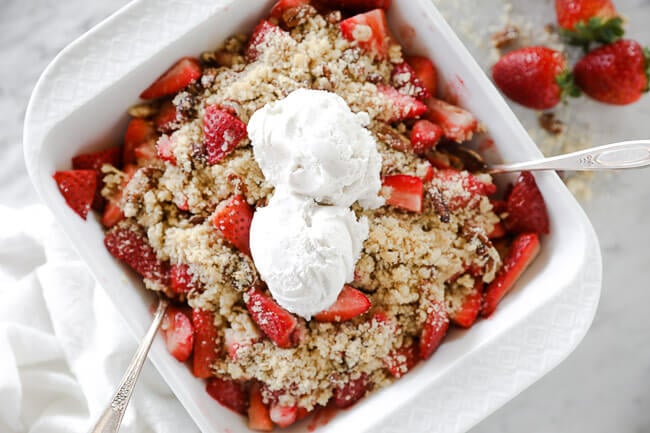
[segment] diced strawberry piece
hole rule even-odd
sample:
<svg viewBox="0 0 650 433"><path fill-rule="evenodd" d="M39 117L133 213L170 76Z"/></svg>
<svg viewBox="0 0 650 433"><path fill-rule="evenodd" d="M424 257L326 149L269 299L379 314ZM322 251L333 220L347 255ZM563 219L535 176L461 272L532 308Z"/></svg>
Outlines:
<svg viewBox="0 0 650 433"><path fill-rule="evenodd" d="M421 359L429 359L438 347L446 335L449 325L449 321L446 310L443 305L434 301L429 309L427 318L424 325L420 338L419 345L419 354Z"/></svg>
<svg viewBox="0 0 650 433"><path fill-rule="evenodd" d="M391 43L391 38L385 13L383 9L374 9L374 10L345 19L340 23L340 27L343 37L350 41L354 41L361 49L370 54L374 55L375 58L380 60L387 57L389 48Z"/></svg>
<svg viewBox="0 0 650 433"><path fill-rule="evenodd" d="M193 373L195 377L207 379L212 376L212 366L216 360L218 355L218 333L214 323L214 314L209 311L198 309L192 310L192 322L194 329L193 366Z"/></svg>
<svg viewBox="0 0 650 433"><path fill-rule="evenodd" d="M72 158L72 165L74 170L95 170L97 174L97 181L94 198L91 207L95 210L102 212L107 201L101 196L101 190L104 185L101 169L104 164L108 164L113 166L119 168L121 164L121 149L117 147L88 154L79 155Z"/></svg>
<svg viewBox="0 0 650 433"><path fill-rule="evenodd" d="M139 95L143 99L154 99L174 94L178 92L201 77L202 71L200 63L197 59L190 57L184 57L178 61L159 77L146 89Z"/></svg>
<svg viewBox="0 0 650 433"><path fill-rule="evenodd" d="M94 199L97 186L97 173L93 170L71 170L67 171L57 171L53 176L56 183L68 206L83 219L86 220L89 211Z"/></svg>
<svg viewBox="0 0 650 433"><path fill-rule="evenodd" d="M162 160L168 162L172 165L176 165L177 161L174 152L174 143L168 135L163 135L158 139L157 146L157 156Z"/></svg>
<svg viewBox="0 0 650 433"><path fill-rule="evenodd" d="M500 215L507 211L507 202L504 200L491 200L491 203L493 207L493 211L496 215Z"/></svg>
<svg viewBox="0 0 650 433"><path fill-rule="evenodd" d="M423 178L423 182L426 183L430 182L434 177L434 170L433 165L430 164L427 168L427 170L425 175Z"/></svg>
<svg viewBox="0 0 650 433"><path fill-rule="evenodd" d="M110 254L122 261L134 270L140 275L145 278L160 282L166 285L168 281L168 271L167 264L158 259L153 248L149 243L146 234L130 226L119 225L114 227L105 234L104 243Z"/></svg>
<svg viewBox="0 0 650 433"><path fill-rule="evenodd" d="M155 138L157 134L153 123L139 118L135 118L130 121L124 137L124 144L122 158L123 165L130 164L136 162L135 148L143 142L147 142Z"/></svg>
<svg viewBox="0 0 650 433"><path fill-rule="evenodd" d="M206 392L213 398L222 405L231 410L242 415L246 415L249 409L249 398L246 383L230 379L214 377L208 380L206 386Z"/></svg>
<svg viewBox="0 0 650 433"><path fill-rule="evenodd" d="M123 190L138 169L134 164L129 164L124 167L125 178L120 188L114 196L110 198L110 199L106 205L103 213L101 222L104 227L110 228L125 218L123 212L118 204L121 199Z"/></svg>
<svg viewBox="0 0 650 433"><path fill-rule="evenodd" d="M414 125L410 137L414 152L418 154L423 154L436 146L443 136L443 131L441 127L427 120L418 120Z"/></svg>
<svg viewBox="0 0 650 433"><path fill-rule="evenodd" d="M271 404L270 411L270 419L281 428L285 428L295 423L297 419L298 411L298 406L282 406L277 403L273 403L275 404Z"/></svg>
<svg viewBox="0 0 650 433"><path fill-rule="evenodd" d="M395 378L400 378L414 367L419 361L418 348L414 345L410 345L408 346L404 346L398 349L391 351L388 356L384 361L385 366Z"/></svg>
<svg viewBox="0 0 650 433"><path fill-rule="evenodd" d="M334 389L333 396L333 402L336 407L341 408L346 408L351 406L362 398L370 388L370 384L368 376L364 373L362 373L359 378L353 380L351 379L345 384Z"/></svg>
<svg viewBox="0 0 650 433"><path fill-rule="evenodd" d="M177 111L176 107L171 100L166 100L162 105L159 111L156 115L153 120L155 126L158 131L162 133L167 133L171 132L174 128L173 127L177 119Z"/></svg>
<svg viewBox="0 0 650 433"><path fill-rule="evenodd" d="M168 350L178 361L183 362L187 361L192 354L194 342L194 330L190 319L183 311L178 308L173 306L169 306L166 312L161 325L161 330Z"/></svg>
<svg viewBox="0 0 650 433"><path fill-rule="evenodd" d="M213 224L232 245L245 254L250 255L250 228L253 216L253 211L246 201L244 197L240 195L236 195L218 205L213 217Z"/></svg>
<svg viewBox="0 0 650 433"><path fill-rule="evenodd" d="M390 86L378 84L377 87L379 93L390 102L390 109L380 115L380 120L383 120L389 123L397 122L418 117L426 113L427 111L427 106L420 101L410 96L402 94L396 89Z"/></svg>
<svg viewBox="0 0 650 433"><path fill-rule="evenodd" d="M203 122L203 127L208 164L213 165L218 163L233 151L243 139L247 138L246 124L236 117L226 111L220 109L218 105L206 106Z"/></svg>
<svg viewBox="0 0 650 433"><path fill-rule="evenodd" d="M515 233L534 232L540 234L548 234L550 230L548 213L544 199L538 188L534 176L529 172L522 172L519 176L507 199L507 207L508 217L504 222L508 231Z"/></svg>
<svg viewBox="0 0 650 433"><path fill-rule="evenodd" d="M257 288L252 288L245 294L244 299L248 310L252 318L261 330L280 348L288 348L292 347L291 335L297 325L297 321L295 317L281 307L270 297Z"/></svg>
<svg viewBox="0 0 650 433"><path fill-rule="evenodd" d="M481 309L484 285L483 281L479 278L477 278L474 288L465 298L459 310L454 312L450 315L450 319L454 324L463 328L470 328L475 322Z"/></svg>
<svg viewBox="0 0 650 433"><path fill-rule="evenodd" d="M192 275L189 272L189 266L185 264L179 264L177 265L172 265L170 268L170 286L173 291L178 294L186 294L193 290L197 288L197 286L193 279Z"/></svg>
<svg viewBox="0 0 650 433"><path fill-rule="evenodd" d="M423 85L425 89L429 92L430 96L435 96L437 89L437 69L431 60L425 57L419 56L407 56L405 60L412 68L417 78Z"/></svg>
<svg viewBox="0 0 650 433"><path fill-rule="evenodd" d="M238 352L243 348L252 346L257 340L257 338L253 339L231 328L227 328L224 332L224 344L229 357L233 360L238 360Z"/></svg>
<svg viewBox="0 0 650 433"><path fill-rule="evenodd" d="M540 250L540 242L537 234L533 233L525 233L517 236L513 241L508 255L505 259L502 267L499 271L494 281L489 284L485 292L483 303L483 307L481 312L484 317L489 317L494 311L501 300L512 288L519 278L536 257Z"/></svg>
<svg viewBox="0 0 650 433"><path fill-rule="evenodd" d="M392 0L322 0L321 3L336 9L342 9L360 12L367 11L379 8L380 9L387 10L391 7Z"/></svg>
<svg viewBox="0 0 650 433"><path fill-rule="evenodd" d="M261 387L258 383L254 383L251 387L249 396L248 419L248 426L251 430L260 431L272 431L274 427L273 422L271 419L269 408L264 404L261 391Z"/></svg>
<svg viewBox="0 0 650 433"><path fill-rule="evenodd" d="M141 143L135 147L134 152L137 164L140 166L142 166L153 160L158 158L158 152L156 146L156 142L154 139Z"/></svg>
<svg viewBox="0 0 650 433"><path fill-rule="evenodd" d="M311 0L279 0L272 8L270 12L269 17L275 19L276 22L282 20L284 13L288 10L302 6L310 4Z"/></svg>
<svg viewBox="0 0 650 433"><path fill-rule="evenodd" d="M386 199L387 204L410 211L418 213L422 212L424 189L422 179L415 176L405 175L391 175L384 178L383 183L383 187L387 189L388 196Z"/></svg>
<svg viewBox="0 0 650 433"><path fill-rule="evenodd" d="M391 78L393 86L401 92L406 95L412 96L422 101L423 101L432 96L425 86L423 82L417 77L415 72L411 66L408 63L404 62L394 66Z"/></svg>
<svg viewBox="0 0 650 433"><path fill-rule="evenodd" d="M440 126L443 130L445 137L450 139L459 143L470 140L478 128L478 121L471 113L461 108L435 98L430 98L427 103L429 111L426 116L427 119Z"/></svg>
<svg viewBox="0 0 650 433"><path fill-rule="evenodd" d="M466 172L462 172L452 169L439 169L434 172L434 180L439 180L443 182L443 187L446 182L451 184L460 182L464 191L470 194L453 195L448 201L447 205L450 210L457 210L467 206L478 196L488 196L494 194L497 189L496 185L482 182L478 178L471 174Z"/></svg>
<svg viewBox="0 0 650 433"><path fill-rule="evenodd" d="M290 37L288 33L266 20L261 20L259 24L254 29L248 43L245 53L246 59L252 62L259 58L273 38L278 37Z"/></svg>
<svg viewBox="0 0 650 433"><path fill-rule="evenodd" d="M506 234L506 230L504 226L504 225L499 222L494 225L494 226L492 231L488 234L488 238L491 239L498 239L504 237Z"/></svg>
<svg viewBox="0 0 650 433"><path fill-rule="evenodd" d="M328 309L315 315L314 319L320 322L339 322L346 321L365 313L370 309L371 303L367 296L362 292L350 286L346 285L339 295L335 303Z"/></svg>

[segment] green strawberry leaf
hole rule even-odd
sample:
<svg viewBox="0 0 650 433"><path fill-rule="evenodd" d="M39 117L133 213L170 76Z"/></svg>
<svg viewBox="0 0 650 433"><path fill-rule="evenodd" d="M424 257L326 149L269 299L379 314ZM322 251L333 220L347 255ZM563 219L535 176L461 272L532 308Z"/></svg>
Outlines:
<svg viewBox="0 0 650 433"><path fill-rule="evenodd" d="M611 43L617 41L624 35L625 31L623 27L623 18L616 17L605 20L599 17L592 17L587 22L581 21L574 26L574 30L560 29L560 35L567 39L569 43L573 45L582 46L587 51L592 42Z"/></svg>
<svg viewBox="0 0 650 433"><path fill-rule="evenodd" d="M583 94L579 87L575 84L573 76L571 72L566 70L556 76L556 82L561 90L561 97L563 102L566 102L568 97L579 97Z"/></svg>
<svg viewBox="0 0 650 433"><path fill-rule="evenodd" d="M650 48L644 46L643 51L643 52L645 60L645 72L647 79L647 83L645 89L642 91L647 92L650 90Z"/></svg>

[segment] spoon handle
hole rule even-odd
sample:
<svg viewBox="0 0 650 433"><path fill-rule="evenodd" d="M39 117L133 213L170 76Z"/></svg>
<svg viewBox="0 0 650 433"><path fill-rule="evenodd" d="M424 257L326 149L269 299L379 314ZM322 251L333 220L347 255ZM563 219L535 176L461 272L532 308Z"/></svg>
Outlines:
<svg viewBox="0 0 650 433"><path fill-rule="evenodd" d="M102 414L93 428L89 433L117 433L134 389L142 367L147 357L148 352L162 320L168 305L168 301L161 298L154 314L152 323L140 344L127 369L115 393L108 406Z"/></svg>
<svg viewBox="0 0 650 433"><path fill-rule="evenodd" d="M488 173L494 174L521 171L547 170L592 171L635 168L650 165L650 140L638 140L611 144L588 149L576 152L528 162L495 165L487 169Z"/></svg>

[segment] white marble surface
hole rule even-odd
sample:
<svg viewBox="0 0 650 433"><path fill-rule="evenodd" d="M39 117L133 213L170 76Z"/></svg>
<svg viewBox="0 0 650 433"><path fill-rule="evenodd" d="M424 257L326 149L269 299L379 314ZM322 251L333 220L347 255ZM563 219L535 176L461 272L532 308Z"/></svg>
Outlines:
<svg viewBox="0 0 650 433"><path fill-rule="evenodd" d="M475 428L474 432L549 432L588 431L592 433L629 432L650 432L650 347L650 321L647 310L650 300L650 229L646 223L650 208L649 169L597 178L595 182L593 199L584 206L600 237L604 258L604 284L601 304L592 329L578 349L558 368ZM0 70L0 161L10 170L0 170L0 204L22 207L38 200L28 183L22 162L21 135L24 113L29 95L40 73L61 48L124 4L128 0L104 0L100 2L81 0L58 2L47 0L0 0L0 54L3 66ZM579 121L591 123L599 140L650 137L650 123L639 121L650 112L650 95L639 104L619 110L582 101L577 107L588 107L590 117L578 116ZM630 34L650 45L650 0L619 0L615 3L630 19ZM526 2L539 10L550 8L551 0L514 1L515 11L523 12ZM484 0L481 4L497 10L503 5L501 0ZM519 110L525 118L532 115ZM547 19L539 12L539 20Z"/></svg>

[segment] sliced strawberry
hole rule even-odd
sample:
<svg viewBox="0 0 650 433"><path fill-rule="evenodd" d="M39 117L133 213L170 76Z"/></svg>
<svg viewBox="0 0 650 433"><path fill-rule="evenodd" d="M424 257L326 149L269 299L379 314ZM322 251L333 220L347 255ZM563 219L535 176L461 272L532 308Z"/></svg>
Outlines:
<svg viewBox="0 0 650 433"><path fill-rule="evenodd" d="M91 207L97 211L102 212L107 201L102 197L101 192L104 185L101 169L103 165L108 164L118 168L121 166L121 149L117 147L88 154L79 155L72 158L72 165L74 170L95 170L97 174L97 181L94 198Z"/></svg>
<svg viewBox="0 0 650 433"><path fill-rule="evenodd" d="M161 330L168 350L178 361L183 362L187 361L192 354L194 342L194 330L190 318L180 309L174 306L169 306L166 312L161 325Z"/></svg>
<svg viewBox="0 0 650 433"><path fill-rule="evenodd" d="M218 205L213 217L213 224L232 245L245 254L250 255L250 228L253 216L253 209L249 206L244 197L240 195L236 195L223 202Z"/></svg>
<svg viewBox="0 0 650 433"><path fill-rule="evenodd" d="M405 175L391 175L384 178L382 187L386 188L388 195L386 199L387 204L410 211L418 213L422 212L424 189L422 179L415 176Z"/></svg>
<svg viewBox="0 0 650 433"><path fill-rule="evenodd" d="M270 297L257 288L252 288L245 294L244 299L249 312L252 318L262 331L280 348L288 348L292 347L291 335L297 325L297 321L295 317L281 307Z"/></svg>
<svg viewBox="0 0 650 433"><path fill-rule="evenodd" d="M333 396L333 402L336 407L341 408L346 408L351 406L362 398L363 398L370 388L370 383L369 378L366 373L362 373L359 378L353 380L351 379L345 384L334 389Z"/></svg>
<svg viewBox="0 0 650 433"><path fill-rule="evenodd" d="M266 20L261 20L259 24L254 29L248 43L245 53L245 58L251 62L253 62L258 59L268 46L273 38L282 37L290 37L288 33Z"/></svg>
<svg viewBox="0 0 650 433"><path fill-rule="evenodd" d="M214 323L214 314L209 311L198 309L192 310L192 324L194 328L193 367L192 371L195 377L207 379L212 376L212 366L217 358L219 349L218 344L218 333Z"/></svg>
<svg viewBox="0 0 650 433"><path fill-rule="evenodd" d="M123 165L130 164L136 162L135 148L143 142L147 142L155 138L157 134L153 123L139 118L135 118L130 121L124 137L124 144L122 158Z"/></svg>
<svg viewBox="0 0 650 433"><path fill-rule="evenodd" d="M143 166L152 161L158 158L158 152L156 146L156 142L153 138L151 140L141 143L134 148L134 152L136 161L139 166Z"/></svg>
<svg viewBox="0 0 650 433"><path fill-rule="evenodd" d="M269 408L264 404L261 391L261 387L258 383L254 383L251 387L249 396L248 419L248 426L251 430L260 431L272 431L274 427L273 422L271 419Z"/></svg>
<svg viewBox="0 0 650 433"><path fill-rule="evenodd" d="M408 346L403 346L398 349L391 351L388 356L384 361L385 366L395 378L400 378L414 367L419 361L418 348L414 345L410 345Z"/></svg>
<svg viewBox="0 0 650 433"><path fill-rule="evenodd" d="M460 143L471 139L473 135L478 129L478 121L471 113L459 107L450 104L435 98L430 98L427 103L429 111L426 116L427 119L440 126L443 130L445 137Z"/></svg>
<svg viewBox="0 0 650 433"><path fill-rule="evenodd" d="M394 66L391 76L391 79L393 86L405 95L412 96L422 101L424 101L432 96L421 80L417 77L415 72L411 66L406 62L403 62Z"/></svg>
<svg viewBox="0 0 650 433"><path fill-rule="evenodd" d="M275 403L270 405L270 419L281 428L285 428L295 423L297 419L298 411L298 406L283 406L277 403Z"/></svg>
<svg viewBox="0 0 650 433"><path fill-rule="evenodd" d="M499 222L494 225L494 226L492 231L488 234L488 238L491 239L498 239L504 237L507 233L505 228L503 224Z"/></svg>
<svg viewBox="0 0 650 433"><path fill-rule="evenodd" d="M470 293L466 295L459 310L451 313L450 315L450 319L454 324L463 328L470 328L475 322L481 309L484 285L483 281L479 278L477 278L474 288Z"/></svg>
<svg viewBox="0 0 650 433"><path fill-rule="evenodd" d="M365 313L370 309L371 303L367 296L362 292L346 284L334 304L330 308L315 315L314 319L320 322L341 322L346 321Z"/></svg>
<svg viewBox="0 0 650 433"><path fill-rule="evenodd" d="M540 250L540 242L537 234L533 233L525 233L517 236L513 241L508 255L505 259L502 267L499 271L494 281L488 285L484 295L483 306L481 312L484 317L489 317L494 311L501 300L512 288L519 278L536 257Z"/></svg>
<svg viewBox="0 0 650 433"><path fill-rule="evenodd" d="M249 401L246 383L230 379L222 378L210 378L206 385L206 392L213 398L222 405L231 410L242 415L246 415L249 408Z"/></svg>
<svg viewBox="0 0 650 433"><path fill-rule="evenodd" d="M158 139L157 144L157 156L162 160L168 162L172 165L176 165L177 161L174 152L174 143L168 135L163 135Z"/></svg>
<svg viewBox="0 0 650 433"><path fill-rule="evenodd" d="M514 233L534 232L540 234L548 234L550 230L548 213L544 199L538 188L534 176L529 172L522 172L519 176L507 199L507 208L508 216L504 222L507 230Z"/></svg>
<svg viewBox="0 0 650 433"><path fill-rule="evenodd" d="M311 0L279 0L272 8L268 17L273 18L277 22L282 20L285 12L291 9L310 4Z"/></svg>
<svg viewBox="0 0 650 433"><path fill-rule="evenodd" d="M338 9L342 9L359 12L368 11L375 9L380 9L387 10L391 7L392 0L323 0L320 2L332 8Z"/></svg>
<svg viewBox="0 0 650 433"><path fill-rule="evenodd" d="M373 55L376 59L381 60L387 57L391 42L391 38L385 12L381 9L374 9L374 10L345 19L340 23L340 27L343 37L350 41L354 41L363 50L368 53Z"/></svg>
<svg viewBox="0 0 650 433"><path fill-rule="evenodd" d="M176 107L171 100L166 100L162 105L159 111L156 115L153 120L155 126L158 131L162 133L168 133L172 131L177 120L177 111Z"/></svg>
<svg viewBox="0 0 650 433"><path fill-rule="evenodd" d="M139 95L143 99L154 99L174 94L178 92L201 77L202 71L200 63L197 59L190 57L184 57L178 61L159 77L146 89Z"/></svg>
<svg viewBox="0 0 650 433"><path fill-rule="evenodd" d="M507 211L507 202L504 200L491 200L491 203L493 207L493 211L496 215L500 215ZM511 194L510 193L509 191L507 195Z"/></svg>
<svg viewBox="0 0 650 433"><path fill-rule="evenodd" d="M390 108L384 113L379 114L380 120L383 120L389 123L397 122L418 117L426 113L427 111L427 106L420 101L410 96L402 94L396 89L390 86L379 84L377 85L378 93L390 103Z"/></svg>
<svg viewBox="0 0 650 433"><path fill-rule="evenodd" d="M68 206L83 219L85 220L92 204L95 196L97 185L97 174L95 170L71 170L67 171L57 171L53 176L56 183Z"/></svg>
<svg viewBox="0 0 650 433"><path fill-rule="evenodd" d="M434 301L429 309L427 318L424 325L420 338L419 345L419 354L421 359L429 359L438 347L446 335L449 325L449 320L446 310L443 305Z"/></svg>
<svg viewBox="0 0 650 433"><path fill-rule="evenodd" d="M129 164L124 167L123 171L125 174L125 178L120 187L120 188L113 197L111 197L105 207L102 217L102 225L106 228L110 228L125 218L124 214L119 205L119 201L121 200L123 190L126 186L137 170L137 166L133 164Z"/></svg>
<svg viewBox="0 0 650 433"><path fill-rule="evenodd" d="M146 234L140 231L133 226L125 225L118 225L109 230L105 235L104 242L106 247L111 255L122 261L144 278L160 282L166 285L168 281L168 271L167 264L158 259L153 248L149 243Z"/></svg>
<svg viewBox="0 0 650 433"><path fill-rule="evenodd" d="M429 164L427 168L427 170L423 178L423 182L426 183L431 182L432 179L433 181L434 175L434 170L433 165Z"/></svg>
<svg viewBox="0 0 650 433"><path fill-rule="evenodd" d="M407 56L405 60L411 67L415 73L415 75L419 81L423 84L425 89L429 92L430 96L435 96L437 89L437 69L431 60L426 57L420 56Z"/></svg>
<svg viewBox="0 0 650 433"><path fill-rule="evenodd" d="M224 331L224 344L229 357L235 361L238 359L238 352L243 348L252 346L257 340L257 338L254 339L249 336L235 330L231 328L226 328Z"/></svg>
<svg viewBox="0 0 650 433"><path fill-rule="evenodd" d="M203 122L203 127L208 164L213 165L218 163L233 151L243 139L247 138L246 124L228 112L223 110L217 105L206 106Z"/></svg>
<svg viewBox="0 0 650 433"><path fill-rule="evenodd" d="M305 418L310 415L313 411L310 411L303 407L298 406L297 408L296 421L299 421Z"/></svg>
<svg viewBox="0 0 650 433"><path fill-rule="evenodd" d="M178 294L186 294L193 290L197 289L197 285L189 271L189 266L185 264L179 264L177 265L172 265L170 268L170 286L173 291Z"/></svg>
<svg viewBox="0 0 650 433"><path fill-rule="evenodd" d="M482 182L478 178L471 174L466 172L462 172L452 169L439 169L434 172L434 180L438 180L442 182L443 190L446 185L460 183L463 189L468 194L462 194L454 195L447 200L447 205L450 210L457 210L470 205L477 196L488 196L494 194L497 189L496 185ZM449 191L455 191L455 187L449 187Z"/></svg>
<svg viewBox="0 0 650 433"><path fill-rule="evenodd" d="M435 147L439 142L444 134L441 127L427 120L418 120L414 125L410 137L414 152L418 154L424 154Z"/></svg>

